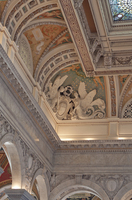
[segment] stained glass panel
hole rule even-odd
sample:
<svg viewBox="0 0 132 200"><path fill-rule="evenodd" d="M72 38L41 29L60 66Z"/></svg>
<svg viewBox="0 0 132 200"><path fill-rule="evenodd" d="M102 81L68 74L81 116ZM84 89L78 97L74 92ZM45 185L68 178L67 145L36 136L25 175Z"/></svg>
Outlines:
<svg viewBox="0 0 132 200"><path fill-rule="evenodd" d="M109 2L112 14L113 20L116 21L132 20L132 0L109 0Z"/></svg>

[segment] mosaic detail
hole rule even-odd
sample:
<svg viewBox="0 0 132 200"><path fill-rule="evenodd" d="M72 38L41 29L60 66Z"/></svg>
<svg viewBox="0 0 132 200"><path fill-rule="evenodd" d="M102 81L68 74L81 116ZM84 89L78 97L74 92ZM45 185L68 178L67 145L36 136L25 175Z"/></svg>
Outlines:
<svg viewBox="0 0 132 200"><path fill-rule="evenodd" d="M54 10L46 12L40 15L33 20L39 19L52 18L64 20L63 16L60 9L56 10Z"/></svg>
<svg viewBox="0 0 132 200"><path fill-rule="evenodd" d="M0 20L1 18L1 17L7 2L7 0L0 0Z"/></svg>
<svg viewBox="0 0 132 200"><path fill-rule="evenodd" d="M35 71L37 64L44 51L49 45L57 36L58 35L65 30L66 30L66 27L59 26L57 25L48 24L44 25L38 26L29 30L25 32L24 33L30 45L30 46L32 53L33 59L34 71Z"/></svg>
<svg viewBox="0 0 132 200"><path fill-rule="evenodd" d="M124 86L127 79L128 79L129 75L120 75L119 78L119 82L120 92L120 94Z"/></svg>
<svg viewBox="0 0 132 200"><path fill-rule="evenodd" d="M128 20L132 20L132 0L109 0L109 2L110 6L113 19L113 21L121 21Z"/></svg>
<svg viewBox="0 0 132 200"><path fill-rule="evenodd" d="M114 80L113 76L109 76L110 89L111 97L111 116L116 116L116 100L115 87Z"/></svg>
<svg viewBox="0 0 132 200"><path fill-rule="evenodd" d="M125 109L123 116L123 118L132 118L132 100L131 100Z"/></svg>
<svg viewBox="0 0 132 200"><path fill-rule="evenodd" d="M83 120L92 119L94 118L99 119L104 118L106 115L106 111L105 107L106 103L105 96L105 91L104 78L102 77L86 77L82 69L80 64L75 64L77 65L71 65L61 70L51 79L49 84L48 85L47 90L45 93L48 101L53 111L58 119L63 120L63 119L68 120L85 119Z"/></svg>

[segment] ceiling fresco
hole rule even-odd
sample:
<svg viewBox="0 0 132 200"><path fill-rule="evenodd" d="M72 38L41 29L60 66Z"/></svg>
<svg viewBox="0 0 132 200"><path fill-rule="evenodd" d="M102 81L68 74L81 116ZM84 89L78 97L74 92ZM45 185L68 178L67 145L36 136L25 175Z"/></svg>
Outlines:
<svg viewBox="0 0 132 200"><path fill-rule="evenodd" d="M105 81L104 77L86 77L83 71L82 70L81 64L74 64L76 65L71 65L61 70L56 74L53 76L49 83L47 87L46 94L47 100L49 103L57 118L61 120L64 119L68 120L81 119L88 120L86 119L98 118L96 119L105 118L106 116L106 107L105 86Z"/></svg>
<svg viewBox="0 0 132 200"><path fill-rule="evenodd" d="M57 41L56 39L55 43L50 47L49 51L50 51L55 48L63 44L72 43L72 40L70 35L69 32L64 33Z"/></svg>
<svg viewBox="0 0 132 200"><path fill-rule="evenodd" d="M7 2L7 0L0 0L0 20L2 15L2 14L4 10L5 6Z"/></svg>
<svg viewBox="0 0 132 200"><path fill-rule="evenodd" d="M113 19L113 21L121 21L128 20L132 20L132 0L109 0L109 2L110 6Z"/></svg>
<svg viewBox="0 0 132 200"><path fill-rule="evenodd" d="M40 15L33 20L42 19L51 18L54 19L52 18L56 19L59 19L64 20L63 16L60 9L56 9L58 10L54 10L46 12Z"/></svg>
<svg viewBox="0 0 132 200"><path fill-rule="evenodd" d="M34 71L41 56L44 51L55 38L61 33L65 30L66 30L66 27L61 26L57 25L49 24L44 24L46 25L41 25L31 29L24 32L24 34L26 37L30 45L31 51L32 51L33 61Z"/></svg>

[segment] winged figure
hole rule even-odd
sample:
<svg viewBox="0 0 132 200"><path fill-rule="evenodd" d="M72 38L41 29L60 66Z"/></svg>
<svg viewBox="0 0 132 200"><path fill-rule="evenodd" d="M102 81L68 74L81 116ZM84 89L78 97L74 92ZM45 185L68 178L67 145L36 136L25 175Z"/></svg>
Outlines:
<svg viewBox="0 0 132 200"><path fill-rule="evenodd" d="M101 99L99 98L93 101L94 96L95 98L96 93L96 89L92 90L91 92L87 93L85 86L85 83L84 82L80 82L80 84L78 90L78 91L80 98L78 98L79 102L79 103L75 109L78 117L80 119L88 119L93 118L99 114L100 112L100 116L101 118L101 113L105 113L104 108L105 110L105 102ZM98 108L96 111L94 108L94 106L97 106Z"/></svg>
<svg viewBox="0 0 132 200"><path fill-rule="evenodd" d="M67 78L68 76L66 75L62 77L60 76L58 76L55 80L53 84L50 82L49 85L49 90L46 96L47 96L47 99L50 104L52 108L52 110L58 101L58 99L60 91L58 89L61 87L61 90L63 90L63 86L62 88L61 86L64 82Z"/></svg>

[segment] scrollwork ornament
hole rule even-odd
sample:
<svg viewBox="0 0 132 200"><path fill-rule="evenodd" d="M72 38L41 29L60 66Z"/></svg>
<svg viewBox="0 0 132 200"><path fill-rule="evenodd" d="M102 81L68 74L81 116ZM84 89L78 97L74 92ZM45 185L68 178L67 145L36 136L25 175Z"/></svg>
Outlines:
<svg viewBox="0 0 132 200"><path fill-rule="evenodd" d="M32 179L34 176L35 172L39 169L44 167L43 163L40 161L34 153L27 145L22 139L20 139L20 143L23 150L23 154L25 166L25 188L28 192L29 191L31 184Z"/></svg>
<svg viewBox="0 0 132 200"><path fill-rule="evenodd" d="M1 111L0 113L0 139L5 135L9 133L12 134L10 133L15 134L15 130L4 117Z"/></svg>

